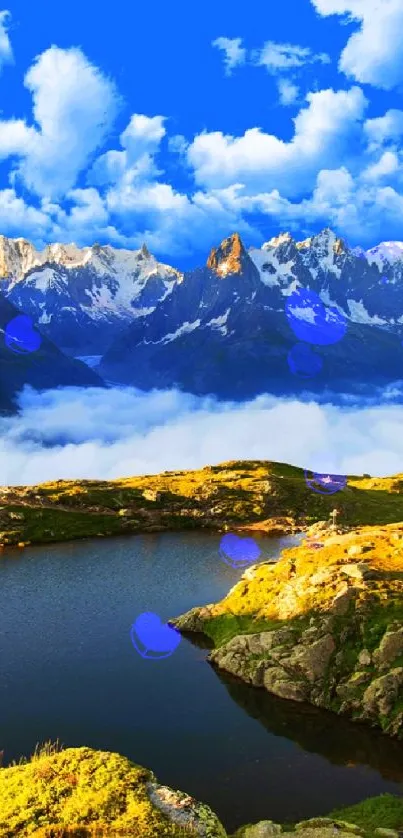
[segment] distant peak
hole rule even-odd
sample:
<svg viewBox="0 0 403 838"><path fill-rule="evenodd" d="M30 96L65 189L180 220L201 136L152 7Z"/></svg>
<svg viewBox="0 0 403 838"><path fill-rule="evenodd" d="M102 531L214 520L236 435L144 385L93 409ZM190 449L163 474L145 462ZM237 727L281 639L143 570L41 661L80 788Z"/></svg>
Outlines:
<svg viewBox="0 0 403 838"><path fill-rule="evenodd" d="M271 248L275 248L282 245L282 244L289 243L294 240L289 232L282 232L277 236L273 237L268 241L263 244L262 249L267 250Z"/></svg>
<svg viewBox="0 0 403 838"><path fill-rule="evenodd" d="M207 267L220 276L225 276L228 274L239 273L242 271L243 261L247 254L241 239L238 233L235 233L223 240L218 248L212 248L207 261Z"/></svg>
<svg viewBox="0 0 403 838"><path fill-rule="evenodd" d="M144 258L150 258L151 256L151 255L145 243L143 243L141 248L140 251L140 255Z"/></svg>
<svg viewBox="0 0 403 838"><path fill-rule="evenodd" d="M390 264L403 259L403 242L399 241L386 241L366 251L367 259L372 262L376 262L377 260L389 262Z"/></svg>
<svg viewBox="0 0 403 838"><path fill-rule="evenodd" d="M318 233L302 241L298 242L296 246L300 250L311 248L318 250L322 250L324 249L328 251L332 250L334 253L338 254L346 251L347 249L344 240L339 238L328 226Z"/></svg>

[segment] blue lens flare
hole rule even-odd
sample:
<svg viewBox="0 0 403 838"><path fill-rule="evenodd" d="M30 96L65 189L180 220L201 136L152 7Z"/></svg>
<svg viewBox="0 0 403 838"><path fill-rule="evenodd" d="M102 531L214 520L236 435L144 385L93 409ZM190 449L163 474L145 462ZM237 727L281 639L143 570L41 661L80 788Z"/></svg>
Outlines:
<svg viewBox="0 0 403 838"><path fill-rule="evenodd" d="M160 617L156 614L152 612L143 612L135 621L131 627L130 634L133 645L135 649L143 658L148 659L156 660L168 657L173 653L178 646L181 640L181 635L176 629L161 621Z"/></svg>
<svg viewBox="0 0 403 838"><path fill-rule="evenodd" d="M318 493L326 495L333 494L345 488L347 483L347 477L343 475L337 475L326 473L318 473L305 470L304 473L306 483L309 488Z"/></svg>
<svg viewBox="0 0 403 838"><path fill-rule="evenodd" d="M346 319L335 307L326 307L315 292L300 287L288 297L285 308L288 321L298 340L317 345L330 345L339 341L344 337L347 327Z"/></svg>
<svg viewBox="0 0 403 838"><path fill-rule="evenodd" d="M253 538L242 538L232 533L228 533L221 538L219 550L222 560L227 564L235 568L246 566L256 561L261 554L261 550Z"/></svg>
<svg viewBox="0 0 403 838"><path fill-rule="evenodd" d="M41 344L41 335L34 328L32 319L25 315L18 315L10 321L5 328L5 345L12 351L19 354L26 354L34 352L38 350Z"/></svg>

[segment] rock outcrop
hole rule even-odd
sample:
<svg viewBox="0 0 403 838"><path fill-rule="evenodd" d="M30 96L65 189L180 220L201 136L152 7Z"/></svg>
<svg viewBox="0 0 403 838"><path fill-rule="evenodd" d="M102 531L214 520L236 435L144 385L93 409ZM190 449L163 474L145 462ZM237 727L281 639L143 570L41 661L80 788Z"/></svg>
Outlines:
<svg viewBox="0 0 403 838"><path fill-rule="evenodd" d="M182 631L203 631L215 641L215 647L209 656L210 663L255 686L263 688L280 697L316 705L381 728L385 733L403 740L403 551L400 542L403 531L403 524L363 528L354 532L334 534L325 538L321 550L313 550L308 541L284 552L277 563L255 565L247 570L222 602L191 611L172 622ZM363 554L366 560L353 562L351 557Z"/></svg>
<svg viewBox="0 0 403 838"><path fill-rule="evenodd" d="M67 838L73 836L84 838L106 837L139 838L226 838L226 831L217 817L208 806L183 793L158 784L152 772L117 754L84 748L59 749L46 746L28 762L0 769L0 838Z"/></svg>

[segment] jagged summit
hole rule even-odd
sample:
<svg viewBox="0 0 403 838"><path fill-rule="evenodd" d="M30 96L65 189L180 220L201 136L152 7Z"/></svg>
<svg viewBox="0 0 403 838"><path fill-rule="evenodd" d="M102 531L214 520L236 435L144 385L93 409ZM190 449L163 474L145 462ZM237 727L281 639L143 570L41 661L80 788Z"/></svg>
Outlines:
<svg viewBox="0 0 403 838"><path fill-rule="evenodd" d="M33 318L43 332L60 347L70 354L90 355L102 352L122 327L128 325L138 316L152 312L157 304L171 292L175 284L182 279L182 274L173 267L158 262L145 245L136 250L122 249L96 243L80 248L75 244L51 243L38 252L33 244L24 239L12 239L0 235L0 266L1 290L14 305Z"/></svg>
<svg viewBox="0 0 403 838"><path fill-rule="evenodd" d="M296 243L297 250L305 250L309 248L312 248L318 251L326 251L330 253L332 251L337 254L347 251L346 245L343 239L339 238L328 226L317 234L306 239Z"/></svg>
<svg viewBox="0 0 403 838"><path fill-rule="evenodd" d="M282 232L277 236L273 237L262 245L262 249L267 250L272 248L276 248L283 244L292 242L293 238L289 232Z"/></svg>
<svg viewBox="0 0 403 838"><path fill-rule="evenodd" d="M247 256L246 250L238 233L234 233L223 240L218 248L212 248L207 261L207 268L213 271L217 274L223 277L229 274L237 273L241 273L244 261Z"/></svg>
<svg viewBox="0 0 403 838"><path fill-rule="evenodd" d="M151 255L145 243L144 242L140 250L140 255L145 258L151 258Z"/></svg>
<svg viewBox="0 0 403 838"><path fill-rule="evenodd" d="M0 277L7 278L18 281L35 268L40 268L48 264L57 265L70 269L81 267L91 263L99 267L99 260L111 260L118 264L132 265L134 270L139 261L143 262L147 260L153 263L153 270L160 264L149 251L145 243L138 249L115 248L109 245L102 245L95 243L91 246L80 247L73 243L52 243L45 246L43 250L38 251L31 242L24 238L9 238L0 234ZM179 272L169 266L163 265L171 272L179 275Z"/></svg>

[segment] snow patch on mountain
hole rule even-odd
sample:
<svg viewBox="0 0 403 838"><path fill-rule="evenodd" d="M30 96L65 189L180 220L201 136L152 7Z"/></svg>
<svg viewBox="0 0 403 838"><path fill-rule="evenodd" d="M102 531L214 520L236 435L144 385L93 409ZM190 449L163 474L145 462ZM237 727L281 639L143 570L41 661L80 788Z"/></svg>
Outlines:
<svg viewBox="0 0 403 838"><path fill-rule="evenodd" d="M379 317L378 315L371 316L365 308L362 300L359 301L348 299L347 304L352 322L377 325L387 325L388 321Z"/></svg>
<svg viewBox="0 0 403 838"><path fill-rule="evenodd" d="M277 254L266 249L268 242L261 249L251 248L248 253L255 266L259 272L262 282L269 287L273 287L279 284L279 282L283 283L288 282L291 277L293 277L294 260L290 259L285 262L281 262Z"/></svg>
<svg viewBox="0 0 403 838"><path fill-rule="evenodd" d="M218 317L212 319L204 325L206 325L216 329L222 333L220 334L227 335L228 331L226 324L231 310L229 307L226 312L222 315Z"/></svg>
<svg viewBox="0 0 403 838"><path fill-rule="evenodd" d="M277 237L273 237L262 245L262 250L269 250L272 248L276 248L284 243L288 243L292 241L292 235L288 232L282 232Z"/></svg>
<svg viewBox="0 0 403 838"><path fill-rule="evenodd" d="M153 345L170 343L171 342L182 335L187 334L193 331L201 325L200 318L191 323L188 321L184 322L175 332L166 334L165 336L160 339L156 341L148 341L143 339L142 343L148 345L152 344Z"/></svg>
<svg viewBox="0 0 403 838"><path fill-rule="evenodd" d="M403 259L403 242L397 241L389 241L381 243L375 247L366 251L366 257L369 264L375 263L378 267L380 271L382 270L385 262L392 264Z"/></svg>

